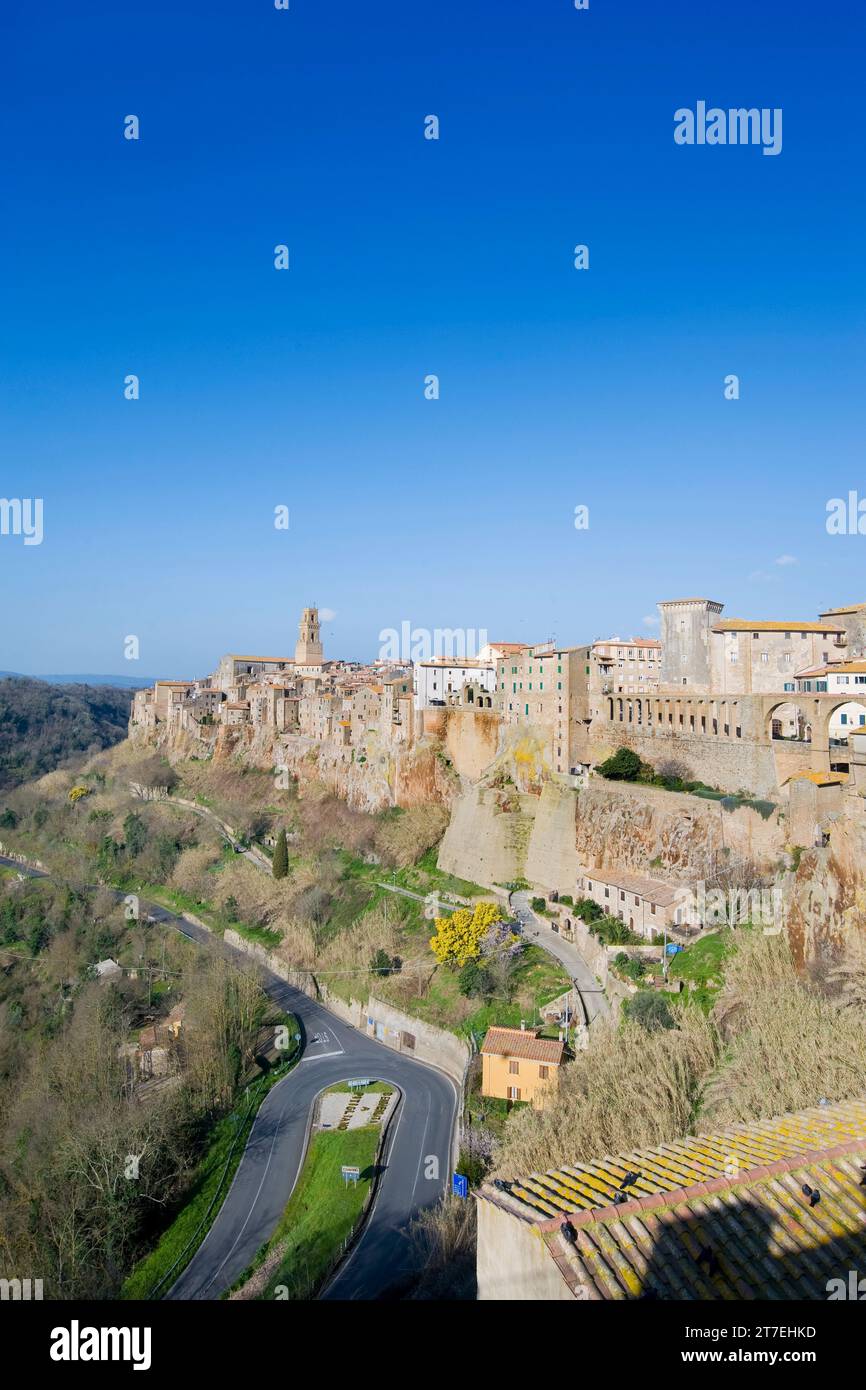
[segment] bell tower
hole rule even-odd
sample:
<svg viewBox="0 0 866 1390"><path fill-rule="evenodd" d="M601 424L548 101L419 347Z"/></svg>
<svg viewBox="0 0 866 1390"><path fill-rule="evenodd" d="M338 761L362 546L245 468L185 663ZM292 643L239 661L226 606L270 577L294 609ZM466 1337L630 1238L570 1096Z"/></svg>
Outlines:
<svg viewBox="0 0 866 1390"><path fill-rule="evenodd" d="M320 673L324 658L320 635L319 615L317 607L307 607L303 611L299 626L299 636L295 651L295 670L299 673Z"/></svg>

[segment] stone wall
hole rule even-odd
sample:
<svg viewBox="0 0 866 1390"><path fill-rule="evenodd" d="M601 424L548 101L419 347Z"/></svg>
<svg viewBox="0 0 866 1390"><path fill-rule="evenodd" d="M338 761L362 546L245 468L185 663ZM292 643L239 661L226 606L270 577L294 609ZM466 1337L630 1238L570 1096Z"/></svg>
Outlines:
<svg viewBox="0 0 866 1390"><path fill-rule="evenodd" d="M611 756L621 747L626 747L637 753L643 761L655 767L668 758L687 763L695 779L730 793L746 789L750 794L770 799L778 797L779 777L773 747L744 739L724 739L678 730L675 736L662 730L654 733L638 733L629 724L603 722L592 729L581 742L578 752L580 760L596 765ZM790 756L791 766L783 771L782 778L801 768L810 766L811 752L807 744L805 749L793 750Z"/></svg>
<svg viewBox="0 0 866 1390"><path fill-rule="evenodd" d="M447 1073L461 1089L470 1054L469 1045L453 1034L397 1009L393 1005L372 996L366 1002L354 1000L346 1001L317 983L309 973L299 973L290 969L279 955L229 929L224 934L225 941L239 951L253 958L293 987L318 1000L341 1020L405 1055L436 1066Z"/></svg>
<svg viewBox="0 0 866 1390"><path fill-rule="evenodd" d="M446 1072L461 1088L466 1067L471 1054L468 1044L453 1034L397 1009L393 1005L370 996L366 1006L363 1023L368 1036L373 1037L407 1056L435 1065Z"/></svg>
<svg viewBox="0 0 866 1390"><path fill-rule="evenodd" d="M443 870L488 887L512 882L524 876L527 852L536 810L536 798L514 794L508 796L492 788L478 785L466 791L453 805L451 819L441 843L438 864ZM512 804L518 809L503 809Z"/></svg>
<svg viewBox="0 0 866 1390"><path fill-rule="evenodd" d="M685 881L704 868L709 856L723 855L774 866L786 843L783 813L777 808L766 819L748 805L726 811L718 801L656 788L609 782L593 777L588 788L577 791L548 781L539 796L519 795L483 786L473 787L457 800L439 852L439 866L444 870L489 887L523 878L542 889L574 894L577 867L618 869ZM517 805L518 810L502 810L503 805Z"/></svg>

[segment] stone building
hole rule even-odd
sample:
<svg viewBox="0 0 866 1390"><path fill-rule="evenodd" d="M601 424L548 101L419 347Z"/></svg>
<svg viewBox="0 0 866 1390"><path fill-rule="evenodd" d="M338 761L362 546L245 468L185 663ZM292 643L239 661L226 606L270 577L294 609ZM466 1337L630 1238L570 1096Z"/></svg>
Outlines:
<svg viewBox="0 0 866 1390"><path fill-rule="evenodd" d="M713 625L711 632L711 687L714 693L723 695L764 694L790 691L796 672L804 668L840 660L845 648L846 636L842 627L829 621L796 621L723 619Z"/></svg>
<svg viewBox="0 0 866 1390"><path fill-rule="evenodd" d="M633 638L625 641L616 638L594 641L591 650L591 660L598 673L598 683L604 693L623 692L632 693L651 689L658 685L661 677L661 642L657 639Z"/></svg>
<svg viewBox="0 0 866 1390"><path fill-rule="evenodd" d="M414 663L415 706L417 710L460 703L461 692L466 684L474 684L492 695L496 684L496 668L493 661L476 658L452 657L434 657Z"/></svg>
<svg viewBox="0 0 866 1390"><path fill-rule="evenodd" d="M304 609L299 625L299 636L295 651L294 663L296 674L317 676L321 674L324 663L323 647L320 638L320 628L318 610L315 606Z"/></svg>
<svg viewBox="0 0 866 1390"><path fill-rule="evenodd" d="M713 625L719 620L723 607L723 603L703 598L689 598L661 602L657 604L661 617L661 684L669 686L688 686L700 691L709 691L712 682L711 667L711 633Z"/></svg>
<svg viewBox="0 0 866 1390"><path fill-rule="evenodd" d="M843 628L846 640L846 654L849 659L866 659L866 603L856 603L843 607L825 610L818 615L822 621L828 621Z"/></svg>
<svg viewBox="0 0 866 1390"><path fill-rule="evenodd" d="M581 740L591 719L590 696L591 650L589 646L558 647L548 642L527 647L498 663L495 705L507 725L516 724L544 732L549 742L551 767L556 773L567 774L582 761Z"/></svg>

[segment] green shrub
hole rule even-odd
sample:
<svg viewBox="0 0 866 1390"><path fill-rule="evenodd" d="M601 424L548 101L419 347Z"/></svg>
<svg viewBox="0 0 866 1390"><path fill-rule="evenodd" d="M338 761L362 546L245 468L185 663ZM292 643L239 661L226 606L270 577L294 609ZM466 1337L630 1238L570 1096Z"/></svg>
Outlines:
<svg viewBox="0 0 866 1390"><path fill-rule="evenodd" d="M622 747L611 757L597 766L596 771L602 776L610 780L636 781L640 774L643 766L640 757L630 749Z"/></svg>

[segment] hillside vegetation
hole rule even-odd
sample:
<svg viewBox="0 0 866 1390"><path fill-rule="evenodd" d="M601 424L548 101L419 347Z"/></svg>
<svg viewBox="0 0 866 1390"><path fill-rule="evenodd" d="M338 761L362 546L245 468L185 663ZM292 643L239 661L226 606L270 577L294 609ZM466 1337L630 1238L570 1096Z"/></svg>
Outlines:
<svg viewBox="0 0 866 1390"><path fill-rule="evenodd" d="M82 756L112 746L126 737L131 700L131 691L112 686L60 685L24 677L0 678L0 790L7 789L74 761L80 761Z"/></svg>

